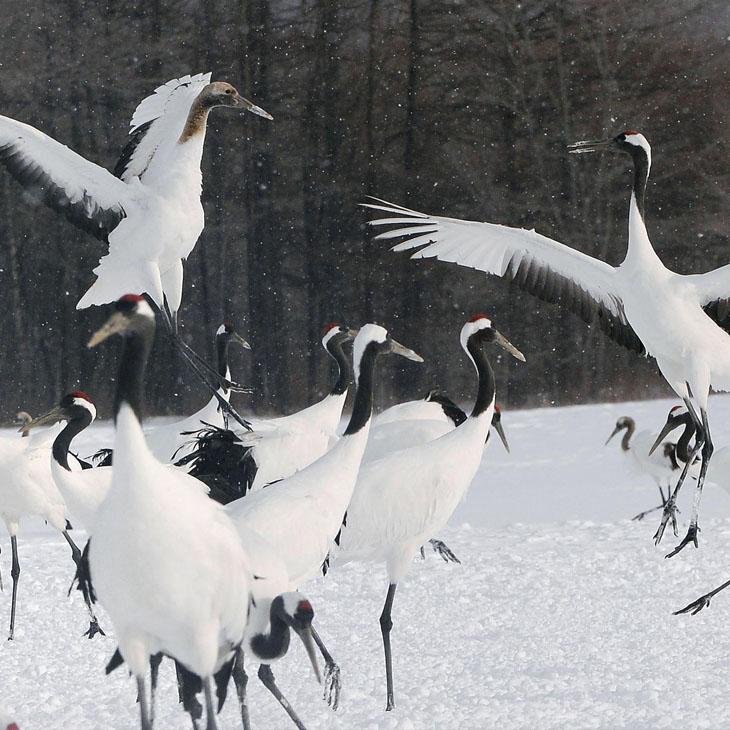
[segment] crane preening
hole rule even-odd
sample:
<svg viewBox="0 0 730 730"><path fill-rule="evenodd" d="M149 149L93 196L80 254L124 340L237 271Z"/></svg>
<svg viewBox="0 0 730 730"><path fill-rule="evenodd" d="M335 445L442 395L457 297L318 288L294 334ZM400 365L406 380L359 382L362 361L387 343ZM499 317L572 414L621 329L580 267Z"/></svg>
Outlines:
<svg viewBox="0 0 730 730"><path fill-rule="evenodd" d="M233 86L224 82L211 82L210 72L169 80L139 104L130 122L130 139L112 173L81 156L34 127L0 115L0 161L20 184L32 191L40 200L79 228L108 244L108 252L94 269L97 279L77 304L78 309L114 301L129 292L146 293L161 312L176 348L214 394L222 378L184 342L177 332L177 314L181 304L183 285L183 266L204 228L204 213L201 201L202 176L200 167L208 117L213 107L222 106L245 110L271 120L272 116L240 95ZM220 398L221 407L245 426L234 409Z"/></svg>
<svg viewBox="0 0 730 730"><path fill-rule="evenodd" d="M569 147L574 154L606 150L628 154L633 161L634 175L629 211L628 249L624 260L617 268L535 232L506 226L429 215L376 199L363 205L390 215L369 222L374 225L392 224L397 227L379 235L378 239L407 238L393 247L394 252L416 249L411 258L435 258L475 269L513 281L519 287L548 302L558 302L589 323L598 325L610 338L636 353L654 356L665 379L685 404L697 428L695 455L701 451L702 459L688 531L670 557L692 542L697 547L699 500L713 450L707 411L709 389L730 390L730 336L716 324L730 311L730 265L703 274L681 275L666 268L652 247L645 224L644 199L651 162L651 146L642 134L628 130L608 140L577 142ZM654 537L656 544L662 539L667 523L676 513L676 498L684 480L681 476L664 508L661 521Z"/></svg>

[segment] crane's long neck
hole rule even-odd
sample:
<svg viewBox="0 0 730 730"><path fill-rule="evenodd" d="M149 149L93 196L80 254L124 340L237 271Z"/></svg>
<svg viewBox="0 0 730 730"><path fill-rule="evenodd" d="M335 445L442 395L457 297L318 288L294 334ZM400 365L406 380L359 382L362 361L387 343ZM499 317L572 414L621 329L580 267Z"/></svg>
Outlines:
<svg viewBox="0 0 730 730"><path fill-rule="evenodd" d="M137 419L141 424L143 415L144 389L144 371L152 343L152 332L135 331L125 336L118 378L114 406L115 422L121 405L126 402L133 410Z"/></svg>
<svg viewBox="0 0 730 730"><path fill-rule="evenodd" d="M369 423L372 413L373 381L374 368L378 352L371 342L364 350L360 361L356 392L350 421L343 435L348 436L357 433Z"/></svg>
<svg viewBox="0 0 730 730"><path fill-rule="evenodd" d="M479 384L477 396L470 418L475 418L493 409L495 397L495 380L493 371L483 348L483 344L480 344L474 337L470 337L467 343L467 350L475 365L478 375Z"/></svg>
<svg viewBox="0 0 730 730"><path fill-rule="evenodd" d="M684 429L676 445L676 458L683 463L687 463L690 457L689 450L689 444L695 433L696 428L688 413L684 425Z"/></svg>
<svg viewBox="0 0 730 730"><path fill-rule="evenodd" d="M626 418L626 431L622 439L621 443L621 447L624 452L629 451L630 445L630 440L635 430L635 421L630 418Z"/></svg>
<svg viewBox="0 0 730 730"><path fill-rule="evenodd" d="M327 351L335 360L338 366L339 372L337 381L330 391L331 395L341 395L345 394L349 386L351 378L351 369L349 360L346 356L343 349L343 343L334 337L327 345Z"/></svg>
<svg viewBox="0 0 730 730"><path fill-rule="evenodd" d="M625 262L630 262L633 266L648 265L664 267L654 249L649 238L645 221L645 196L650 166L650 162L644 149L640 147L635 147L631 154L634 164L634 178L629 211L629 240Z"/></svg>
<svg viewBox="0 0 730 730"><path fill-rule="evenodd" d="M55 461L63 468L69 471L68 458L69 449L73 438L90 424L92 420L90 413L86 412L81 417L70 419L65 427L54 440L52 448L52 455Z"/></svg>
<svg viewBox="0 0 730 730"><path fill-rule="evenodd" d="M288 650L290 642L290 631L289 626L276 614L273 602L270 613L270 631L266 634L257 634L252 637L250 641L250 647L256 658L264 662L273 661L284 656Z"/></svg>
<svg viewBox="0 0 730 730"><path fill-rule="evenodd" d="M219 336L216 341L217 357L217 370L219 375L223 378L230 381L231 377L228 357L230 342L230 337L226 336ZM220 391L223 395L227 395L228 389L221 386Z"/></svg>

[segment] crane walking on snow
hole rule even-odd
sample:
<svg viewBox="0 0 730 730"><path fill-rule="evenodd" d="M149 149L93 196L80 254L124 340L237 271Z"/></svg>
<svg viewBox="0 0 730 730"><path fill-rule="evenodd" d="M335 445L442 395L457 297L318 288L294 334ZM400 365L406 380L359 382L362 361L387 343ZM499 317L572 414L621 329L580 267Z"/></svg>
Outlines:
<svg viewBox="0 0 730 730"><path fill-rule="evenodd" d="M628 248L625 259L617 268L534 232L505 226L429 215L379 200L364 205L391 215L370 222L374 225L393 224L398 226L377 238L408 237L393 248L394 252L418 248L411 258L436 258L509 279L527 291L548 302L560 302L589 323L596 323L610 338L638 353L655 357L662 374L687 407L697 428L696 454L701 451L702 460L688 532L668 557L675 555L690 542L697 546L699 500L713 450L707 408L709 389L730 390L730 335L717 325L730 310L730 269L728 265L704 274L680 275L665 267L652 246L646 230L644 202L651 161L651 146L642 134L628 130L609 140L576 142L569 151L579 153L610 150L628 154L633 161L634 177L629 212ZM666 503L654 541L658 543L676 510L676 498L683 481L681 477Z"/></svg>

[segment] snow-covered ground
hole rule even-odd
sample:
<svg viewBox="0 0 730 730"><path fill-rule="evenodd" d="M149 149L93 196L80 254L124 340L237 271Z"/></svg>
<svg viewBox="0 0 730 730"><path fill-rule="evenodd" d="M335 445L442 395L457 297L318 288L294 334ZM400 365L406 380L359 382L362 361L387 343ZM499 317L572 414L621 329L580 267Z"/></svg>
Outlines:
<svg viewBox="0 0 730 730"><path fill-rule="evenodd" d="M314 605L320 632L341 666L344 687L339 711L327 709L299 641L273 672L308 729L409 728L713 728L730 727L730 590L695 618L671 613L730 577L730 496L711 484L706 487L701 513L700 549L688 548L669 561L663 557L678 541L670 533L658 549L652 544L659 513L643 522L630 522L630 516L657 503L659 491L651 480L631 472L616 439L603 447L619 415L632 415L640 428L659 429L673 400L505 412L503 422L513 452L508 456L495 438L468 496L441 536L462 560L462 565L445 564L433 552L416 562L395 596L393 634L396 710L385 714L385 681L378 619L387 587L382 565L350 564L308 584L304 590ZM29 520L19 538L22 570L15 641L0 645L0 704L9 707L23 730L138 728L134 683L123 670L106 677L102 671L115 646L113 637L85 639L86 615L80 595L65 596L74 568L63 538L41 524ZM282 710L254 676L251 682L251 719L255 729L291 727ZM163 663L157 728L190 727L176 700L173 671ZM709 411L717 448L730 444L730 397L714 396ZM10 607L10 548L4 537L0 559L6 591L0 598L0 628L7 631ZM222 729L240 727L234 693L219 718ZM688 484L680 501L680 538L684 533L692 487ZM110 429L101 425L95 433L108 438Z"/></svg>

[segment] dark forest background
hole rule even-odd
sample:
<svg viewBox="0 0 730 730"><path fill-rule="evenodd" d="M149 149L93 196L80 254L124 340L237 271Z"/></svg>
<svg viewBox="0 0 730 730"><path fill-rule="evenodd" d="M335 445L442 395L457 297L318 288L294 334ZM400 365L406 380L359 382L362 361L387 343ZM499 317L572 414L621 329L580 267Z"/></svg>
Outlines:
<svg viewBox="0 0 730 730"><path fill-rule="evenodd" d="M29 3L0 1L0 113L30 123L111 170L125 142L130 118L138 102L169 78L209 70L274 115L274 122L219 109L211 115L203 163L206 228L188 262L181 314L185 339L212 358L214 333L221 321L233 320L255 349L234 352L234 376L255 388L255 395L234 397L241 412L287 411L310 403L327 391L333 371L319 340L327 323L377 321L426 358L424 366L382 362L378 404L414 397L437 385L465 403L474 396L474 372L458 346L459 327L472 314L484 311L527 356L527 365L502 357L496 363L499 402L511 407L641 398L669 394L653 363L628 353L556 306L545 305L498 280L441 262L412 262L373 239L359 204L369 194L429 212L528 227L617 265L625 253L630 182L628 157L567 155L566 143L637 129L653 144L653 170L646 203L650 236L666 264L684 273L705 271L729 261L730 163L728 155L730 11L727 1L515 0L282 0L135 1L39 0ZM114 346L88 351L84 345L107 311L75 309L104 247L32 200L0 169L0 417L6 421L21 407L36 414L71 389L84 388L108 416L116 362ZM148 387L150 413L188 413L208 398L161 335L153 352Z"/></svg>

